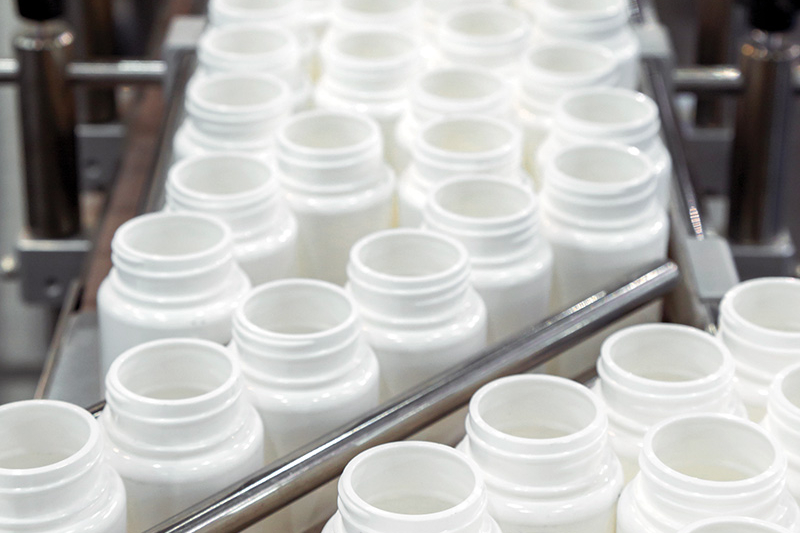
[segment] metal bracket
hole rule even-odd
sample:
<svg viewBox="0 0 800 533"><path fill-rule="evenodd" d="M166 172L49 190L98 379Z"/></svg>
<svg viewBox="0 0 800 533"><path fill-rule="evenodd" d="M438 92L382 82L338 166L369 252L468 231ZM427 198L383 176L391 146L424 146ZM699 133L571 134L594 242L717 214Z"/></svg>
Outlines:
<svg viewBox="0 0 800 533"><path fill-rule="evenodd" d="M79 176L82 190L93 189L108 190L113 183L119 164L122 158L126 128L122 123L106 123L104 124L79 124L76 128Z"/></svg>
<svg viewBox="0 0 800 533"><path fill-rule="evenodd" d="M71 281L80 275L85 257L91 248L91 242L88 238L80 237L65 239L35 239L23 234L17 241L16 247L19 270L22 274L20 278L23 299L29 302L42 303L55 307L60 307Z"/></svg>
<svg viewBox="0 0 800 533"><path fill-rule="evenodd" d="M771 242L764 244L730 244L740 276L743 280L766 276L791 276L796 275L797 261L796 255L797 251L789 231L784 228Z"/></svg>

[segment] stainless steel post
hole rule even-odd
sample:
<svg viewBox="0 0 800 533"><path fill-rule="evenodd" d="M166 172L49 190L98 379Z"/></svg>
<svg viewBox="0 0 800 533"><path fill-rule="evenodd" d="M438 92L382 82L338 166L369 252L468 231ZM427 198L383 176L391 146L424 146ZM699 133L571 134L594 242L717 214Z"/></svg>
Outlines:
<svg viewBox="0 0 800 533"><path fill-rule="evenodd" d="M728 63L728 55L730 43L731 9L733 0L699 0L697 4L698 8L698 37L696 63L700 65L719 65ZM699 127L717 127L722 125L724 112L722 97L715 95L699 95L697 100L696 113L696 122Z"/></svg>
<svg viewBox="0 0 800 533"><path fill-rule="evenodd" d="M114 24L111 0L83 0L84 36L88 60L112 57L114 50L113 34ZM114 88L86 88L86 110L88 121L92 123L104 123L116 120L117 116L115 93Z"/></svg>
<svg viewBox="0 0 800 533"><path fill-rule="evenodd" d="M27 202L27 223L30 234L36 238L65 238L77 234L81 228L78 199L78 180L75 145L75 112L73 90L66 78L66 66L73 54L73 35L66 23L56 20L39 22L26 22L14 41L18 67L19 96L22 124Z"/></svg>
<svg viewBox="0 0 800 533"><path fill-rule="evenodd" d="M754 30L750 41L743 45L741 52L741 70L745 88L737 104L736 131L733 150L729 236L736 244L766 244L779 235L782 222L782 194L789 137L789 124L793 92L793 73L792 64L800 55L800 48L788 42L783 34Z"/></svg>
<svg viewBox="0 0 800 533"><path fill-rule="evenodd" d="M488 350L480 357L460 368L441 375L413 390L392 404L383 406L363 419L340 429L258 472L249 478L201 502L184 512L151 529L147 533L231 532L240 531L339 475L347 463L360 452L375 445L405 438L467 403L472 394L483 385L497 378L526 370L546 361L558 352L578 342L621 316L662 295L676 284L679 274L677 266L670 261L617 288L595 294L546 322L532 328L518 337Z"/></svg>

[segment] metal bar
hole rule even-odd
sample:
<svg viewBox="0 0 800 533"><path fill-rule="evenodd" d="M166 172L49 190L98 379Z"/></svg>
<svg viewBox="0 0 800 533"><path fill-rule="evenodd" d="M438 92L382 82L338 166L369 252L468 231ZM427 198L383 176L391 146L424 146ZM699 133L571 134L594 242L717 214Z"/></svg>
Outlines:
<svg viewBox="0 0 800 533"><path fill-rule="evenodd" d="M696 61L699 65L718 65L728 63L730 40L732 0L698 0L698 37ZM695 115L696 125L703 127L721 127L724 117L724 101L716 94L703 93L698 95Z"/></svg>
<svg viewBox="0 0 800 533"><path fill-rule="evenodd" d="M78 62L71 62L66 67L66 78L73 83L101 86L148 84L155 84L163 82L167 74L167 65L165 61L156 59L140 59L133 60ZM0 58L0 83L6 82L10 83L19 81L19 65L17 60L12 58Z"/></svg>
<svg viewBox="0 0 800 533"><path fill-rule="evenodd" d="M90 60L112 56L114 52L114 26L112 0L83 0L83 15L82 36L85 42L86 58ZM91 87L85 89L86 107L85 111L89 123L106 123L117 119L117 109L114 87Z"/></svg>
<svg viewBox="0 0 800 533"><path fill-rule="evenodd" d="M672 78L675 92L690 92L698 94L733 95L739 94L743 88L743 82L741 72L737 67L725 65L714 66L679 68L674 70Z"/></svg>
<svg viewBox="0 0 800 533"><path fill-rule="evenodd" d="M0 58L0 83L9 83L18 81L19 71L19 65L15 58Z"/></svg>
<svg viewBox="0 0 800 533"><path fill-rule="evenodd" d="M521 372L543 363L560 351L576 343L604 327L619 317L664 294L677 283L679 276L678 266L668 261L616 289L597 293L547 321L532 328L518 337L486 351L481 356L462 367L428 381L391 404L380 408L359 421L333 432L302 449L149 530L148 533L201 533L240 531L339 475L347 463L360 452L375 445L405 438L467 403L472 395L483 385L502 376Z"/></svg>

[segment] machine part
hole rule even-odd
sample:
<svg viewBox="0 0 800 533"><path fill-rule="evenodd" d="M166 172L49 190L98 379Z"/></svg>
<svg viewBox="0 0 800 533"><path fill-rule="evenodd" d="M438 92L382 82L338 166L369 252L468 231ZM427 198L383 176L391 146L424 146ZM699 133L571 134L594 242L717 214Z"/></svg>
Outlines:
<svg viewBox="0 0 800 533"><path fill-rule="evenodd" d="M78 141L78 161L81 189L97 189L106 190L112 185L122 156L126 130L125 125L115 122L104 124L79 124L76 129L76 133Z"/></svg>
<svg viewBox="0 0 800 533"><path fill-rule="evenodd" d="M750 41L743 45L741 55L741 69L745 82L744 91L738 102L733 152L729 236L735 244L769 244L779 235L783 224L782 194L784 189L786 155L790 140L789 121L791 116L793 71L792 64L800 55L800 47L789 43L784 36L755 30Z"/></svg>
<svg viewBox="0 0 800 533"><path fill-rule="evenodd" d="M19 71L18 81L24 89L19 91L20 111L24 152L27 205L27 224L32 238L53 239L72 237L80 231L80 214L78 200L78 181L75 145L75 112L73 91L65 76L66 65L73 57L73 36L67 25L59 21L47 21L27 24L14 41Z"/></svg>
<svg viewBox="0 0 800 533"><path fill-rule="evenodd" d="M114 25L112 6L112 0L84 0L82 4L84 21L82 34L84 38L86 47L86 54L88 58L103 57L111 57L114 52L114 41L113 37ZM117 120L117 112L115 92L114 88L101 88L91 87L85 89L85 99L87 119L90 124L107 123Z"/></svg>
<svg viewBox="0 0 800 533"><path fill-rule="evenodd" d="M788 229L781 229L778 234L767 242L756 244L731 244L731 248L735 258L737 268L743 280L766 276L797 276L796 270L798 266L796 254L797 250Z"/></svg>
<svg viewBox="0 0 800 533"><path fill-rule="evenodd" d="M362 451L375 445L404 438L464 405L481 386L500 377L524 371L545 362L562 350L576 343L620 317L663 294L675 285L680 275L677 266L670 261L615 289L599 292L509 341L489 349L470 363L434 378L409 392L391 404L382 406L364 418L338 430L270 465L250 477L203 501L177 516L151 529L147 533L229 532L241 530L339 475L349 460Z"/></svg>
<svg viewBox="0 0 800 533"><path fill-rule="evenodd" d="M732 0L698 0L698 20L699 24L696 62L700 65L719 65L728 63L730 40ZM699 95L697 101L695 120L696 125L700 127L718 127L723 125L724 115L723 99L718 96L710 95Z"/></svg>
<svg viewBox="0 0 800 533"><path fill-rule="evenodd" d="M180 87L179 70L180 64L188 54L194 56L199 39L207 23L206 16L181 16L173 19L167 31L162 50L162 56L169 67L167 76L164 83L165 94L171 94L174 88L185 92L185 88Z"/></svg>
<svg viewBox="0 0 800 533"><path fill-rule="evenodd" d="M66 77L69 82L74 83L101 86L153 84L161 83L167 78L168 70L166 61L155 59L133 59L108 62L101 61L87 62L72 62L66 65ZM20 69L18 61L12 58L0 58L0 83L9 83L18 82Z"/></svg>
<svg viewBox="0 0 800 533"><path fill-rule="evenodd" d="M21 287L23 299L30 302L46 303L55 308L61 306L71 281L80 274L85 256L91 249L91 242L88 238L77 237L62 239L53 239L33 238L23 235L17 242L17 259L19 266Z"/></svg>

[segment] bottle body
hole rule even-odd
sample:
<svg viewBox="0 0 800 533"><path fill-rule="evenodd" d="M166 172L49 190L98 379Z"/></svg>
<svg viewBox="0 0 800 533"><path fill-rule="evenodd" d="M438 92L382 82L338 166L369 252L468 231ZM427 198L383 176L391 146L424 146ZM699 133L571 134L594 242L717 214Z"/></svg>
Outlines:
<svg viewBox="0 0 800 533"><path fill-rule="evenodd" d="M522 375L499 379L481 388L472 398L466 424L467 436L457 447L477 463L485 477L489 494L489 512L504 531L523 533L565 532L612 533L615 529L616 502L623 485L622 469L609 444L607 434L607 421L602 404L584 387L564 378L539 375Z"/></svg>
<svg viewBox="0 0 800 533"><path fill-rule="evenodd" d="M788 533L789 530L780 526L762 520L740 517L727 517L702 520L681 529L679 533Z"/></svg>
<svg viewBox="0 0 800 533"><path fill-rule="evenodd" d="M789 469L787 483L788 489L795 499L800 503L800 428L800 402L797 397L798 385L800 381L800 364L793 364L779 373L771 385L765 417L762 422L762 426L771 434L782 447L787 456Z"/></svg>
<svg viewBox="0 0 800 533"><path fill-rule="evenodd" d="M367 118L351 112L317 110L298 114L287 122L278 133L277 162L279 177L287 201L298 222L298 270L301 275L341 284L346 280L345 269L350 248L361 237L389 227L392 221L395 184L394 175L381 159L382 148L379 130L376 124Z"/></svg>
<svg viewBox="0 0 800 533"><path fill-rule="evenodd" d="M10 403L0 407L0 424L4 429L4 438L0 448L0 529L3 533L68 531L79 533L124 533L126 529L126 494L120 476L103 459L103 436L96 420L85 410L65 402L46 400L31 400Z"/></svg>
<svg viewBox="0 0 800 533"><path fill-rule="evenodd" d="M485 305L470 284L467 253L461 244L446 236L423 231L398 229L379 232L361 239L352 249L348 266L348 290L356 303L363 320L365 336L380 362L384 398L392 397L423 381L476 355L486 346L487 318Z"/></svg>
<svg viewBox="0 0 800 533"><path fill-rule="evenodd" d="M793 278L761 278L741 283L729 290L720 304L719 337L730 350L737 365L738 390L747 408L749 417L757 423L764 417L770 385L776 374L786 367L800 361L800 333L792 319L800 305L800 281Z"/></svg>
<svg viewBox="0 0 800 533"><path fill-rule="evenodd" d="M192 213L157 213L137 217L123 224L117 231L112 242L112 269L98 290L98 320L103 377L114 359L127 349L147 341L175 337L195 337L222 343L230 341L232 314L239 301L251 286L247 277L234 261L230 231L222 222L208 216Z"/></svg>
<svg viewBox="0 0 800 533"><path fill-rule="evenodd" d="M199 339L166 339L138 345L119 357L112 365L106 379L107 404L100 418L107 440L107 458L123 479L128 496L128 529L133 532L146 530L263 467L263 428L255 409L245 402L243 381L238 366L223 346Z"/></svg>

